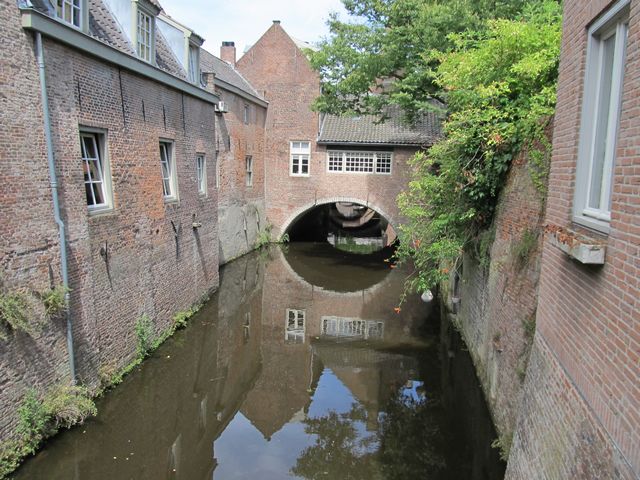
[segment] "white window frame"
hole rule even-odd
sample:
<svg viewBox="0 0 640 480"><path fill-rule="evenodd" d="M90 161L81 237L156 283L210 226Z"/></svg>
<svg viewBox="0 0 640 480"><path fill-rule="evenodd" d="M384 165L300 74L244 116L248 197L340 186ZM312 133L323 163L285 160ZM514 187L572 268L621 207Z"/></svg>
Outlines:
<svg viewBox="0 0 640 480"><path fill-rule="evenodd" d="M302 309L287 309L285 316L285 336L284 334L285 343L290 344L298 344L305 343L306 321L306 310ZM294 324L292 328L290 324L290 316L293 315ZM300 320L302 321L302 326L298 325Z"/></svg>
<svg viewBox="0 0 640 480"><path fill-rule="evenodd" d="M326 172L332 174L385 175L391 176L393 172L393 165L394 157L393 152L385 151L344 150L332 150L327 150L326 165ZM347 158L352 154L370 155L372 162L372 171L347 171ZM383 155L389 157L389 172L382 172L378 171L379 166L379 160ZM331 156L336 155L341 156L340 170L331 169Z"/></svg>
<svg viewBox="0 0 640 480"><path fill-rule="evenodd" d="M247 187L252 187L253 185L253 156L251 155L246 155L245 158L245 168L246 180L245 182Z"/></svg>
<svg viewBox="0 0 640 480"><path fill-rule="evenodd" d="M150 12L144 9L138 4L137 6L135 27L135 38L136 52L139 58L149 63L154 63L155 49L155 16ZM141 21L146 18L149 20L149 28L148 32L142 29ZM142 37L141 33L149 33L148 44L147 44ZM147 47L148 58L141 50L141 47Z"/></svg>
<svg viewBox="0 0 640 480"><path fill-rule="evenodd" d="M84 18L86 6L85 5L86 0L55 0L54 5L55 5L56 17L66 24L78 29L82 30L84 26Z"/></svg>
<svg viewBox="0 0 640 480"><path fill-rule="evenodd" d="M200 82L199 54L199 46L190 43L188 47L188 74L190 82L198 85Z"/></svg>
<svg viewBox="0 0 640 480"><path fill-rule="evenodd" d="M159 143L160 155L161 176L163 193L163 197L166 202L178 201L177 177L175 157L174 140L160 139Z"/></svg>
<svg viewBox="0 0 640 480"><path fill-rule="evenodd" d="M199 152L196 156L196 177L199 195L203 196L207 196L207 179L206 158L205 154Z"/></svg>
<svg viewBox="0 0 640 480"><path fill-rule="evenodd" d="M573 208L573 218L574 222L604 233L608 233L611 216L610 207L619 125L624 76L629 17L629 0L621 0L616 3L589 28L588 37L587 56L579 147ZM602 90L604 50L605 41L615 35L615 42L610 93L607 105L602 105ZM594 173L601 177L599 206L595 208L589 205ZM595 173L596 149L598 140L605 142L603 157L602 173ZM598 134L602 127L597 120L599 111L602 106L609 109L609 115L606 121L606 137Z"/></svg>
<svg viewBox="0 0 640 480"><path fill-rule="evenodd" d="M290 176L299 177L306 177L310 176L311 150L311 142L306 140L296 140L290 142L290 150L289 173ZM302 174L302 168L305 161L307 166L307 172ZM294 172L294 167L297 167L297 172ZM306 147L302 146L306 144Z"/></svg>
<svg viewBox="0 0 640 480"><path fill-rule="evenodd" d="M109 158L107 154L106 144L106 132L102 130L83 127L80 130L80 152L84 176L85 193L87 194L87 185L92 185L90 192L94 203L90 204L87 197L87 206L90 214L104 213L113 210L113 196L111 174ZM97 157L91 157L87 154L86 141L92 142L94 151L97 153ZM94 184L98 188L102 196L103 201L99 203L95 201L95 195ZM89 162L94 162L98 165L95 170L97 179L93 177Z"/></svg>

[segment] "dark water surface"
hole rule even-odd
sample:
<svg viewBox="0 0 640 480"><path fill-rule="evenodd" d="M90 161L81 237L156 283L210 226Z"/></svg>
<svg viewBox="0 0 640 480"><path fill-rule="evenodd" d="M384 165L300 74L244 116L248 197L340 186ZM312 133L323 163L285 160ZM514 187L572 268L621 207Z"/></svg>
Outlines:
<svg viewBox="0 0 640 480"><path fill-rule="evenodd" d="M402 289L403 273L384 262L382 254L364 257L342 253L326 245L292 244L284 248L246 256L223 268L219 290L186 329L176 334L123 383L98 402L99 415L82 426L59 435L15 474L16 479L144 480L185 479L413 479L490 480L503 478L504 468L491 444L495 434L469 357L455 332L415 296L406 301L399 313L394 310Z"/></svg>

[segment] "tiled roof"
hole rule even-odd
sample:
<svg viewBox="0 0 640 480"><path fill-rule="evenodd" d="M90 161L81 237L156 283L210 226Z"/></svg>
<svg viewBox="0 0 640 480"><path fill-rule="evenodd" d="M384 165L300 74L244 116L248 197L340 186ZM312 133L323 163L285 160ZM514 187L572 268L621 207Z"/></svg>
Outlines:
<svg viewBox="0 0 640 480"><path fill-rule="evenodd" d="M403 122L401 107L395 106L387 107L385 112L386 120L381 123L379 117L373 115L347 116L325 115L317 143L340 144L338 143L371 145L375 144L386 145L408 145L425 146L434 144L442 135L442 116L434 112L430 111L421 114L414 124L410 126Z"/></svg>
<svg viewBox="0 0 640 480"><path fill-rule="evenodd" d="M264 100L263 96L259 94L243 76L230 64L224 61L205 50L201 48L200 55L200 64L202 72L207 73L214 73L216 78L221 80L253 96Z"/></svg>
<svg viewBox="0 0 640 480"><path fill-rule="evenodd" d="M168 45L166 40L158 28L156 31L156 41L155 45L156 61L157 66L171 74L184 80L187 80L187 74Z"/></svg>
<svg viewBox="0 0 640 480"><path fill-rule="evenodd" d="M104 3L100 0L89 0L89 31L92 36L113 47L135 56L136 53L131 43L123 32L121 28Z"/></svg>

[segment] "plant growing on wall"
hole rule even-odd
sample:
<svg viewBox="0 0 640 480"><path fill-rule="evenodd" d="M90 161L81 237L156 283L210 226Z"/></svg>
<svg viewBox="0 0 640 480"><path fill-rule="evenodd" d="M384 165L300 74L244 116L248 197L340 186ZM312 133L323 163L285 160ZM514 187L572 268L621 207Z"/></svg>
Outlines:
<svg viewBox="0 0 640 480"><path fill-rule="evenodd" d="M491 224L497 199L512 161L524 147L546 159L551 152L544 131L554 112L561 25L561 12L557 2L548 0L526 10L522 20L493 20L483 34L458 34L451 37L455 46L452 52L437 55L439 63L435 78L445 94L450 114L444 126L445 137L427 152L416 155L412 163L414 171L407 190L401 194L398 200L401 211L408 220L400 229L401 246L397 255L402 259L414 258L417 269L408 286L420 291L433 287L448 276L450 266L461 253L472 245L482 231Z"/></svg>

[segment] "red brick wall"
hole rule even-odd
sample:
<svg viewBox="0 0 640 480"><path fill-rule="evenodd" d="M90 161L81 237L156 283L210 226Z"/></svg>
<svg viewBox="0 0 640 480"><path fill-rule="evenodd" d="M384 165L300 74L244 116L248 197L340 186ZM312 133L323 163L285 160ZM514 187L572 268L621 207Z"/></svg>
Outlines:
<svg viewBox="0 0 640 480"><path fill-rule="evenodd" d="M82 381L95 384L101 370L121 368L136 355L135 320L145 313L153 320L156 334L168 327L175 312L189 307L218 284L217 197L213 162L208 163L209 196L197 195L195 152L215 158L213 106L161 85L99 61L49 40L44 40L55 155L60 183L63 215L68 227L68 248L72 311L78 375ZM57 229L54 225L48 176L39 85L31 35L21 29L19 13L14 1L0 2L0 16L3 26L0 58L2 82L0 190L2 227L0 254L3 281L7 287L43 291L51 285L60 283ZM28 387L43 390L69 377L64 322L55 321L35 340L23 333L10 334L8 342L0 342L0 406L0 439L7 439L16 420L16 405ZM111 164L115 211L105 214L88 216L80 155L79 125L107 130L107 151ZM163 201L158 139L173 139L177 169L179 203L168 204ZM203 227L192 229L193 214ZM176 238L170 221L180 228ZM106 248L108 262L99 253Z"/></svg>
<svg viewBox="0 0 640 480"><path fill-rule="evenodd" d="M416 149L396 149L392 171L392 175L330 174L326 172L326 152L324 147L316 144L319 128L319 116L309 108L320 92L318 75L311 67L308 60L279 24L274 23L255 45L237 62L237 68L270 103L267 114L265 151L266 173L266 199L268 220L274 225L276 234L283 233L294 215L312 207L315 203L330 202L341 197L357 200L363 204L369 204L390 218L392 223L398 223L398 211L395 199L408 180L406 160L412 156ZM289 175L290 143L294 140L311 141L310 177L293 177Z"/></svg>
<svg viewBox="0 0 640 480"><path fill-rule="evenodd" d="M266 227L265 196L265 164L264 159L266 108L245 99L231 92L218 88L217 92L225 103L228 113L218 114L216 129L216 146L218 150L219 174L220 182L218 196L220 251L220 263L222 264L247 252L254 248L259 232ZM246 186L246 168L245 159L247 155L251 155L253 160L253 186ZM249 108L248 123L244 124L244 108L246 104Z"/></svg>
<svg viewBox="0 0 640 480"><path fill-rule="evenodd" d="M610 234L605 236L580 228L571 221L581 113L588 26L612 1L573 0L564 3L564 25L557 110L546 222L550 225L572 229L605 243L607 248L605 265L601 267L587 267L573 261L548 241L544 245L538 308L538 329L533 355L540 360L530 368L525 387L526 408L520 418L508 478L530 478L531 472L545 472L547 478L594 478L586 473L594 461L592 443L601 446L598 478L632 478L640 476L640 313L639 304L640 212L638 200L640 192L640 104L637 99L640 80L640 2L632 0L622 109L613 182L612 217ZM556 461L551 467L547 461L552 445ZM541 432L550 442L540 440ZM552 472L563 472L562 476L554 476Z"/></svg>

